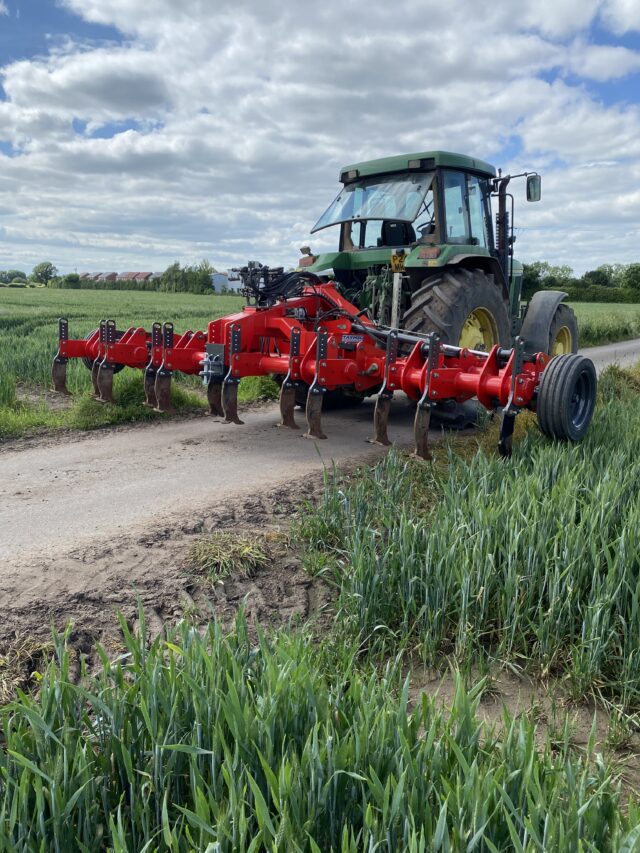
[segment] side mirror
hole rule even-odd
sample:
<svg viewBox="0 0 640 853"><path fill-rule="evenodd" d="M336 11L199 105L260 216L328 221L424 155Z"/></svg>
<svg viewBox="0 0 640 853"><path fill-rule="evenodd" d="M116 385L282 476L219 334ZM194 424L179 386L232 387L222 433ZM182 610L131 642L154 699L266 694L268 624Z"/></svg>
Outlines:
<svg viewBox="0 0 640 853"><path fill-rule="evenodd" d="M527 202L536 202L541 200L541 176L537 174L531 174L527 176L526 189Z"/></svg>

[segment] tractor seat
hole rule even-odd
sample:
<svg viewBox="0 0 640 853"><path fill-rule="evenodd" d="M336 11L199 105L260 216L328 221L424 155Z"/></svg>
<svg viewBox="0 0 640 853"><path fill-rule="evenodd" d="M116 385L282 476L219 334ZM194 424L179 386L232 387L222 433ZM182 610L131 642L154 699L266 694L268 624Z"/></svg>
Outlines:
<svg viewBox="0 0 640 853"><path fill-rule="evenodd" d="M408 246L416 240L415 232L410 222L386 220L382 222L381 232L381 236L378 242L378 246L395 247L403 247Z"/></svg>

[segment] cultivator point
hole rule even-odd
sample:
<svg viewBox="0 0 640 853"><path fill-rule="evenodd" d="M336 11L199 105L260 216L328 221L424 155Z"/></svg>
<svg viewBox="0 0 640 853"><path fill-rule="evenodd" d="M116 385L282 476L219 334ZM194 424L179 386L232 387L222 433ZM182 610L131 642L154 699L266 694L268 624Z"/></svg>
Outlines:
<svg viewBox="0 0 640 853"><path fill-rule="evenodd" d="M255 301L236 314L211 321L205 331L175 333L172 323L154 323L149 333L140 327L118 331L114 320L104 320L85 340L69 340L67 320L59 320L59 347L52 368L53 389L67 394L66 373L68 359L80 358L91 370L95 398L104 403L113 403L113 377L126 366L144 371L145 405L160 413L172 413L171 384L174 372L199 375L206 387L210 414L228 424L243 424L238 413L238 388L241 377L274 375L281 382L279 426L298 430L293 410L306 388L306 438L326 439L322 421L323 399L328 391L341 391L357 395L377 394L371 443L389 446L388 423L395 392L402 392L417 404L414 425L415 455L429 459L429 428L432 409L442 402L476 399L488 410L503 412L498 451L505 457L511 454L515 416L524 409L536 410L542 431L553 438L577 440L587 431L595 400L595 373L591 361L577 355L557 356L548 374L549 356L544 353L527 353L519 337L512 348L494 346L488 353L443 344L437 334L419 335L378 326L343 297L333 282L325 283L308 274L293 273L267 282L267 286L255 291Z"/></svg>

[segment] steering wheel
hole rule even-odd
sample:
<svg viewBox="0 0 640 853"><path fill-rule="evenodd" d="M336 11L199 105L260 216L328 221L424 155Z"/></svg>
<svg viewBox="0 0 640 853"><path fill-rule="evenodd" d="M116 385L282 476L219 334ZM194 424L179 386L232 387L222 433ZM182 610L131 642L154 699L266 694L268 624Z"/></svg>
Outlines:
<svg viewBox="0 0 640 853"><path fill-rule="evenodd" d="M430 220L425 220L420 224L415 225L415 231L419 232L423 229L429 226L435 226L435 214L432 210L433 206L433 199L427 205L425 202L423 210L426 214L430 216Z"/></svg>

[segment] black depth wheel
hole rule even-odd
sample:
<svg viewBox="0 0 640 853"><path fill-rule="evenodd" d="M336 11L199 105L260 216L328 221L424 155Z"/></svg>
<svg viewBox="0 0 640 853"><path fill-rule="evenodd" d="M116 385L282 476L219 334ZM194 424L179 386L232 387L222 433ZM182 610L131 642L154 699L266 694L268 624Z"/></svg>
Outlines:
<svg viewBox="0 0 640 853"><path fill-rule="evenodd" d="M93 367L94 360L87 357L82 357L81 360L87 369L91 371ZM121 364L115 364L113 370L114 368L114 374L120 372L124 369L125 365ZM87 340L93 335L96 329L85 336L85 340ZM120 337L123 333L119 333Z"/></svg>
<svg viewBox="0 0 640 853"><path fill-rule="evenodd" d="M576 354L555 356L543 371L536 407L540 429L546 435L555 439L577 441L583 438L586 433L592 418L596 399L597 381L595 367L590 359Z"/></svg>
<svg viewBox="0 0 640 853"><path fill-rule="evenodd" d="M340 410L359 406L365 400L365 395L355 392L352 394L345 393L340 390L334 390L332 391L326 391L323 396L323 408L325 411ZM296 389L295 398L296 405L303 409L306 407L306 403L308 392L308 385L302 384Z"/></svg>

